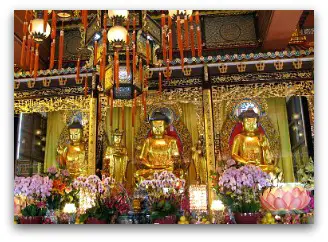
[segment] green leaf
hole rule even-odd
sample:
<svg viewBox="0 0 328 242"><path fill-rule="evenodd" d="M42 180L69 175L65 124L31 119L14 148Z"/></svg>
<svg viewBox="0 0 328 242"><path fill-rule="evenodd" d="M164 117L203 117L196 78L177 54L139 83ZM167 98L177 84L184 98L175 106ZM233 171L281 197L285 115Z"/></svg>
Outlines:
<svg viewBox="0 0 328 242"><path fill-rule="evenodd" d="M80 216L79 218L80 222L84 222L83 223L87 220L88 216L88 214L86 213L81 215Z"/></svg>

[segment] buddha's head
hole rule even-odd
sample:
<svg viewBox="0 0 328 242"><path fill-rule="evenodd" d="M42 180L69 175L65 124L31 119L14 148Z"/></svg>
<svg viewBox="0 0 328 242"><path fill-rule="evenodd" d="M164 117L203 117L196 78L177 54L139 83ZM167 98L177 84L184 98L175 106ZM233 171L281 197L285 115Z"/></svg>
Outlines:
<svg viewBox="0 0 328 242"><path fill-rule="evenodd" d="M159 111L155 112L154 112L150 120L151 121L152 129L152 134L156 137L162 137L164 134L167 126L169 122L169 120L167 116L161 112L157 112Z"/></svg>
<svg viewBox="0 0 328 242"><path fill-rule="evenodd" d="M258 121L259 115L252 109L248 109L248 110L241 113L239 117L239 118L242 122L243 123L243 127L244 131L249 132L255 132L258 128Z"/></svg>
<svg viewBox="0 0 328 242"><path fill-rule="evenodd" d="M120 132L117 128L113 134L113 141L114 145L120 145L122 140L123 132Z"/></svg>
<svg viewBox="0 0 328 242"><path fill-rule="evenodd" d="M76 121L73 122L73 123L69 125L69 136L70 140L73 144L77 144L81 142L83 134L83 127L80 122Z"/></svg>

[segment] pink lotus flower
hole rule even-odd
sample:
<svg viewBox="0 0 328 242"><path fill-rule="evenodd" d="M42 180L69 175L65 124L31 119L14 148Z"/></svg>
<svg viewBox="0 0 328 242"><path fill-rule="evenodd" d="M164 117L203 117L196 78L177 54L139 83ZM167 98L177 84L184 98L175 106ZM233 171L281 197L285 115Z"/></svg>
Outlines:
<svg viewBox="0 0 328 242"><path fill-rule="evenodd" d="M277 211L282 210L286 211L295 210L300 210L306 207L310 201L310 198L307 192L304 188L300 186L295 186L285 185L282 187L275 187L271 189L270 188L266 189L260 197L261 203L264 208L271 211Z"/></svg>

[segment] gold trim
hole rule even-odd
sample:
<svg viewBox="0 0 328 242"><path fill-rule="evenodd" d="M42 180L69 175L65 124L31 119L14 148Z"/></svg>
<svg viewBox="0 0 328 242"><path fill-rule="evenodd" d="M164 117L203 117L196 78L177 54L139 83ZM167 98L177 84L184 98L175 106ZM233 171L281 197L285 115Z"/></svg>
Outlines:
<svg viewBox="0 0 328 242"><path fill-rule="evenodd" d="M300 59L296 60L298 61L293 61L293 65L296 70L303 68L302 67L302 60Z"/></svg>
<svg viewBox="0 0 328 242"><path fill-rule="evenodd" d="M17 114L22 113L45 112L49 112L63 110L89 110L89 98L82 96L70 96L66 97L60 97L42 98L34 99L14 100L14 112Z"/></svg>
<svg viewBox="0 0 328 242"><path fill-rule="evenodd" d="M255 64L257 71L264 71L265 67L265 63L264 62L260 62Z"/></svg>
<svg viewBox="0 0 328 242"><path fill-rule="evenodd" d="M237 64L238 73L239 72L245 72L246 68L247 65L244 63L241 63Z"/></svg>
<svg viewBox="0 0 328 242"><path fill-rule="evenodd" d="M185 67L183 70L184 76L190 76L191 75L192 69L190 68Z"/></svg>
<svg viewBox="0 0 328 242"><path fill-rule="evenodd" d="M208 196L208 208L210 212L210 207L213 200L214 195L212 182L211 179L211 172L215 171L215 165L214 144L214 139L213 120L211 90L209 89L204 89L203 92L203 99L204 113L205 135L206 151L207 173Z"/></svg>
<svg viewBox="0 0 328 242"><path fill-rule="evenodd" d="M302 79L309 79L313 78L313 75L311 71L296 71L292 72L277 72L269 73L271 72L255 73L233 74L226 75L212 76L211 80L213 84L229 83L238 82L254 82L254 80L269 81L275 80L278 82L295 80L296 81Z"/></svg>
<svg viewBox="0 0 328 242"><path fill-rule="evenodd" d="M219 72L222 74L226 73L228 69L228 68L227 64L220 64L218 67Z"/></svg>
<svg viewBox="0 0 328 242"><path fill-rule="evenodd" d="M314 95L308 95L310 96L306 96L308 103L308 109L310 118L311 132L313 138L314 136Z"/></svg>
<svg viewBox="0 0 328 242"><path fill-rule="evenodd" d="M43 87L49 87L51 83L51 80L49 79L43 79L42 81Z"/></svg>
<svg viewBox="0 0 328 242"><path fill-rule="evenodd" d="M88 151L88 174L90 175L95 174L96 168L96 145L97 141L96 138L97 128L96 130L97 124L97 99L95 98L90 98L89 121L89 132Z"/></svg>
<svg viewBox="0 0 328 242"><path fill-rule="evenodd" d="M285 97L294 95L295 96L306 96L314 94L314 85L313 81L309 80L309 81L290 82L276 83L260 83L241 85L229 85L212 87L212 94L213 102L228 100L232 100L248 98L250 97L254 98Z"/></svg>
<svg viewBox="0 0 328 242"><path fill-rule="evenodd" d="M278 70L282 70L284 65L284 62L280 61L276 61L275 60L274 65L277 71Z"/></svg>

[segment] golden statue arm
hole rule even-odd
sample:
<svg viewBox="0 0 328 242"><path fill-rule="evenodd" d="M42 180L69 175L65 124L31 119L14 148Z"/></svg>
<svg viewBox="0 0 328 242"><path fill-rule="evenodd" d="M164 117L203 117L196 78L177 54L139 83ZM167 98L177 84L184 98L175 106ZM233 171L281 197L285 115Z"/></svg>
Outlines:
<svg viewBox="0 0 328 242"><path fill-rule="evenodd" d="M261 143L262 147L263 154L264 164L268 164L270 165L274 164L272 156L270 151L270 147L269 142L265 135L261 135L260 138Z"/></svg>
<svg viewBox="0 0 328 242"><path fill-rule="evenodd" d="M147 138L143 145L140 156L139 157L138 162L139 160L139 165L143 166L150 167L151 169L152 165L148 162L148 158L147 155L149 151L149 139Z"/></svg>
<svg viewBox="0 0 328 242"><path fill-rule="evenodd" d="M171 143L171 153L173 157L179 157L180 155L178 147L176 140L172 140Z"/></svg>
<svg viewBox="0 0 328 242"><path fill-rule="evenodd" d="M173 160L174 168L174 169L183 168L185 168L181 166L185 164L182 164L178 146L176 140L171 140L170 144L171 154Z"/></svg>
<svg viewBox="0 0 328 242"><path fill-rule="evenodd" d="M58 162L61 167L64 166L66 166L66 161L67 147L63 147L59 145L57 148L57 156Z"/></svg>

